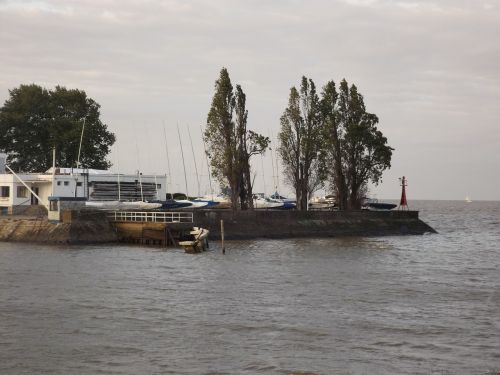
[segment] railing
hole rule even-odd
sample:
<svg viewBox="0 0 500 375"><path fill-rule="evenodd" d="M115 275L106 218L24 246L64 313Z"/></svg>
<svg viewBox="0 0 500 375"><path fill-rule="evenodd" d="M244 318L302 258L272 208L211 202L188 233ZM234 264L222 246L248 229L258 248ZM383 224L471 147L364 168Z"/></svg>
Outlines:
<svg viewBox="0 0 500 375"><path fill-rule="evenodd" d="M193 223L193 212L149 212L127 211L114 211L107 215L108 219L112 221L142 222L152 222L175 223Z"/></svg>

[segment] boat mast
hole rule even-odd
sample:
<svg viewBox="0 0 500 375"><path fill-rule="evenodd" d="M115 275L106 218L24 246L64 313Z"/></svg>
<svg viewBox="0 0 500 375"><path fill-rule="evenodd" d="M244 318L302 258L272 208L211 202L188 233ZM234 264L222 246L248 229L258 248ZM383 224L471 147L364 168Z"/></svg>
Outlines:
<svg viewBox="0 0 500 375"><path fill-rule="evenodd" d="M77 169L80 168L80 161L81 149L83 137L85 127L85 123L86 119L84 116L83 122L81 134L79 145L78 155L77 160Z"/></svg>
<svg viewBox="0 0 500 375"><path fill-rule="evenodd" d="M184 174L185 180L186 198L188 198L189 197L188 188L187 178L185 164L185 159L184 159L182 143L180 133L179 126L177 122L177 128L179 141L181 150L181 154L183 165Z"/></svg>
<svg viewBox="0 0 500 375"><path fill-rule="evenodd" d="M273 152L273 149L274 148L270 147L270 152L272 167L272 173L273 183L275 191L277 191L277 185L276 180L277 176L275 174L275 168Z"/></svg>
<svg viewBox="0 0 500 375"><path fill-rule="evenodd" d="M209 183L210 188L211 198L213 201L213 191L211 177L210 169L207 152L206 149L206 144L203 135L203 130L201 124L200 125L200 129L202 136L202 140L204 148L205 156L207 167Z"/></svg>
<svg viewBox="0 0 500 375"><path fill-rule="evenodd" d="M170 186L174 186L172 184L172 175L170 167L170 158L168 155L168 149L167 136L167 132L165 129L165 121L163 121L163 137L165 140L165 153L167 156L167 164L168 170L167 172L168 174L166 189L165 193L168 193L168 185L170 182ZM175 197L172 194L171 198Z"/></svg>
<svg viewBox="0 0 500 375"><path fill-rule="evenodd" d="M118 201L121 201L121 193L120 182L119 173L117 173L117 177L118 191Z"/></svg>
<svg viewBox="0 0 500 375"><path fill-rule="evenodd" d="M276 184L278 193L278 195L280 190L279 181L279 168L278 153L276 149L275 153L275 157L276 175ZM276 145L278 145L278 138L276 138Z"/></svg>
<svg viewBox="0 0 500 375"><path fill-rule="evenodd" d="M189 125L187 125L188 132L190 140L191 147L192 151L194 164L197 182L198 192L198 197L200 197L200 186L199 175L198 175L196 159L194 149L191 135Z"/></svg>
<svg viewBox="0 0 500 375"><path fill-rule="evenodd" d="M263 183L263 187L264 191L263 192L265 197L266 193L266 185L265 181L264 166L264 158L262 154L261 155L261 161L262 173Z"/></svg>
<svg viewBox="0 0 500 375"><path fill-rule="evenodd" d="M137 136L135 139L136 149L137 160L138 168L139 168L137 171L139 178L140 187L141 197L141 201L144 201L143 193L142 180L142 173L140 172L141 168L140 162L139 151L137 140Z"/></svg>
<svg viewBox="0 0 500 375"><path fill-rule="evenodd" d="M55 168L56 160L55 162L56 156L56 150L54 146L53 149L53 156L52 173L52 185L51 196L54 196L55 188Z"/></svg>

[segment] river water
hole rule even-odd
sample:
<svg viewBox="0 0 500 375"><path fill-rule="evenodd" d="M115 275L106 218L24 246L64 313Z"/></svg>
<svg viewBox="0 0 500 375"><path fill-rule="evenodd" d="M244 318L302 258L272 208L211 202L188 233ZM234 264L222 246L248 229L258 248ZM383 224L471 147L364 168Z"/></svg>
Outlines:
<svg viewBox="0 0 500 375"><path fill-rule="evenodd" d="M228 243L226 255L222 255L218 243L212 243L209 252L190 256L179 250L122 246L55 247L0 242L0 374L354 374L500 374L500 202L474 202L416 201L409 204L420 211L420 217L440 233L435 235L369 238L236 241Z"/></svg>

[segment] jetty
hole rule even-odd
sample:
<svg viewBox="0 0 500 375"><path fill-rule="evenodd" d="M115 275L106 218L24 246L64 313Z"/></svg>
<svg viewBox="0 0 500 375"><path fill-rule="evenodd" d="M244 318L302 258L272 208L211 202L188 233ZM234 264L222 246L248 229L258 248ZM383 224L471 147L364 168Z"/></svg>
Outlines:
<svg viewBox="0 0 500 375"><path fill-rule="evenodd" d="M225 240L257 239L261 238L284 239L301 237L305 238L402 235L418 235L437 232L419 218L418 211L299 211L265 210L239 211L208 209L186 210L172 212L150 211L146 212L130 211L103 211L79 209L69 209L60 211L61 222L52 222L45 216L8 215L0 216L0 241L13 241L60 244L113 243L123 242L166 247L176 245L181 241L193 241L191 232L194 227L203 228L209 231L211 240L218 240L221 236L221 222L224 222Z"/></svg>

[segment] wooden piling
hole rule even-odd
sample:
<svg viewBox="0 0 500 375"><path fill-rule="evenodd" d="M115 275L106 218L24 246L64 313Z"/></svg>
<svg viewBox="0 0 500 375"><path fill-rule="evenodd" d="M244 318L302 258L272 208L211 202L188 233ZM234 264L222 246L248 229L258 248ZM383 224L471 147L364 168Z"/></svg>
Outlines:
<svg viewBox="0 0 500 375"><path fill-rule="evenodd" d="M224 236L224 223L222 219L221 221L221 241L222 249L222 253L225 254Z"/></svg>

